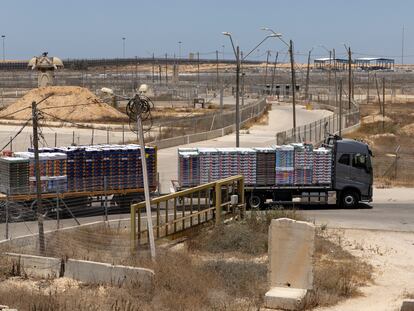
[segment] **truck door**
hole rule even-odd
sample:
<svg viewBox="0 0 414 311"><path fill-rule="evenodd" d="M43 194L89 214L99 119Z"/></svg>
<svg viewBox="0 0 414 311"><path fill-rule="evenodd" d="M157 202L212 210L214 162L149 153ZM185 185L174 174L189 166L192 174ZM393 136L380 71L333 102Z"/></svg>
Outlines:
<svg viewBox="0 0 414 311"><path fill-rule="evenodd" d="M370 186L372 182L372 175L370 169L370 163L369 158L366 154L360 153L352 154L352 162L350 168L350 176L355 185L360 191L362 196L368 195Z"/></svg>
<svg viewBox="0 0 414 311"><path fill-rule="evenodd" d="M352 154L348 153L337 154L337 162L335 166L336 167L335 178L335 184L336 182L335 188L338 189L342 189L349 185L351 180L350 170L351 160L351 155Z"/></svg>

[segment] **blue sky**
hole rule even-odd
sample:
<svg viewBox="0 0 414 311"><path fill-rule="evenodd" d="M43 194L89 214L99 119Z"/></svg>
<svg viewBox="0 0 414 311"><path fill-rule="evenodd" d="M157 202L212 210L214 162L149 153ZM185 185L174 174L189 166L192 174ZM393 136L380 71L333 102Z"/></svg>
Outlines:
<svg viewBox="0 0 414 311"><path fill-rule="evenodd" d="M223 44L226 58L232 57L229 40L220 33L227 30L232 33L235 40L246 53L266 35L260 28L264 25L282 33L286 40L291 39L295 42L295 50L304 54L314 46L313 56L326 56L327 52L318 45L323 45L329 49L336 48L339 57L345 52L343 42L349 44L358 56L374 55L395 57L397 62L401 62L401 47L402 27L405 26L405 63L414 63L414 42L411 38L414 30L414 1L406 0L335 0L292 1L264 0L249 1L221 0L163 0L142 1L124 0L115 1L103 0L45 0L41 1L29 0L0 0L0 34L6 35L6 58L25 59L49 50L50 55L64 58L123 57L122 37L126 38L126 57L149 57L154 52L156 56L179 54L178 41L182 41L182 55L199 51L202 57L214 57L214 50L222 51ZM263 58L266 50L286 50L280 40L270 39L253 53L251 59ZM302 62L305 57L298 55L297 59Z"/></svg>

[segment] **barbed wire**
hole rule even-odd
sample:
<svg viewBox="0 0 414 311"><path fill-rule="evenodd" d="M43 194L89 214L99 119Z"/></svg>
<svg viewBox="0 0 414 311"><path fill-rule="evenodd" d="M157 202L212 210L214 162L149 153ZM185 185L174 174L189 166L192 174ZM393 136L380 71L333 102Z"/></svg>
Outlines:
<svg viewBox="0 0 414 311"><path fill-rule="evenodd" d="M142 122L148 121L150 124L145 131L148 132L152 129L152 120L151 111L154 107L153 102L146 96L137 94L128 101L126 108L126 113L129 118L129 127L132 132L137 133L138 129L134 128L135 123L137 122L137 118L140 118Z"/></svg>

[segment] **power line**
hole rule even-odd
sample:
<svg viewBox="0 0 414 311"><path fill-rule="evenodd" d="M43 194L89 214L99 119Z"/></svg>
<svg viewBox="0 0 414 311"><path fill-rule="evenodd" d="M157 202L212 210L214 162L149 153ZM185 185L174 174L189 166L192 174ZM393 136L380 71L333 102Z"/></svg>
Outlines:
<svg viewBox="0 0 414 311"><path fill-rule="evenodd" d="M12 141L14 141L14 140L23 130L29 123L32 119L31 117L30 119L28 119L25 123L15 135L0 151L1 152L6 148L7 148Z"/></svg>

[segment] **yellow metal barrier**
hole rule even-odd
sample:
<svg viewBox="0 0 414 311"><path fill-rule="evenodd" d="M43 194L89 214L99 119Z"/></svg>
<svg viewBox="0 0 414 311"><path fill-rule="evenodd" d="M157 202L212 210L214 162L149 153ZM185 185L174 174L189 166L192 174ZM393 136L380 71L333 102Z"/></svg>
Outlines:
<svg viewBox="0 0 414 311"><path fill-rule="evenodd" d="M156 212L152 215L154 224L153 228L156 239L181 232L195 226L215 219L216 224L219 224L222 220L224 209L224 215L235 213L234 207L242 208L244 213L245 202L244 193L244 179L242 175L238 175L223 179L155 198L151 200L151 208ZM148 231L146 227L145 202L141 202L136 204L131 205L131 248L134 249L139 245L148 241L147 237ZM232 194L238 194L238 202L237 206L232 206L230 200Z"/></svg>

